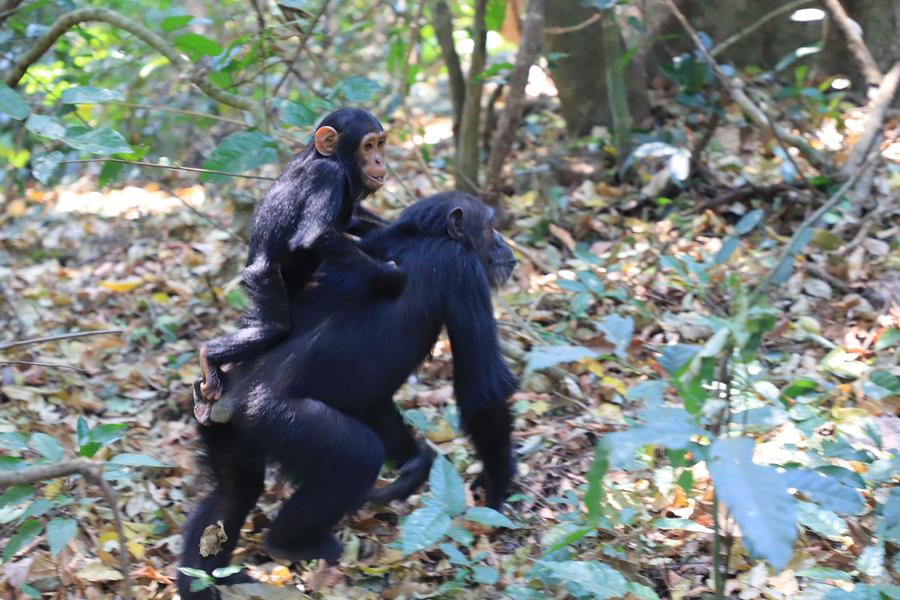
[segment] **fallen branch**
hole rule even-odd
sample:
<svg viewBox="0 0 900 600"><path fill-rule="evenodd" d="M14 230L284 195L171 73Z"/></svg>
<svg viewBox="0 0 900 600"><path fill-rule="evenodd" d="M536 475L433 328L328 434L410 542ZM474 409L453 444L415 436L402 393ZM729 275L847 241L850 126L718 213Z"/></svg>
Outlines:
<svg viewBox="0 0 900 600"><path fill-rule="evenodd" d="M900 79L900 60L883 77L879 86L870 95L870 99L867 108L867 120L862 132L850 152L843 168L844 173L854 172L865 159L874 141L881 132L887 113L887 109L895 96Z"/></svg>
<svg viewBox="0 0 900 600"><path fill-rule="evenodd" d="M859 64L867 83L872 86L878 86L882 79L882 74L878 66L860 34L839 0L821 0L828 9L846 37L849 50Z"/></svg>
<svg viewBox="0 0 900 600"><path fill-rule="evenodd" d="M117 504L117 497L115 492L103 477L103 466L83 459L77 459L55 464L30 466L17 471L0 473L0 489L16 485L27 485L50 479L79 474L89 482L99 487L113 514L118 540L118 558L123 577L124 597L128 600L133 599L133 595L123 522Z"/></svg>
<svg viewBox="0 0 900 600"><path fill-rule="evenodd" d="M164 56L175 66L185 70L191 70L192 66L167 40L135 21L107 8L85 8L73 10L59 17L15 63L5 80L8 87L15 88L30 66L39 60L54 44L63 35L70 29L80 24L90 22L103 22L128 32L140 39ZM196 71L191 75L191 80L203 93L217 102L250 112L257 126L264 128L266 120L263 106L254 101L225 91L208 82L202 72Z"/></svg>
<svg viewBox="0 0 900 600"><path fill-rule="evenodd" d="M15 341L5 344L0 344L0 351L27 345L31 345L80 337L111 334L118 334L124 331L120 329L108 329L104 330L76 332L53 336Z"/></svg>
<svg viewBox="0 0 900 600"><path fill-rule="evenodd" d="M822 172L828 172L832 170L832 165L814 149L803 137L787 131L770 121L763 110L755 104L743 90L741 82L730 79L719 67L716 61L710 54L685 16L673 0L663 0L688 34L716 77L721 83L732 99L750 118L753 123L759 128L772 131L775 136L798 148L809 163Z"/></svg>
<svg viewBox="0 0 900 600"><path fill-rule="evenodd" d="M793 247L806 231L817 223L819 219L838 204L846 193L853 185L857 179L865 170L869 163L867 159L826 202L801 223L782 250L774 266L749 296L749 305L754 305L767 290L770 285L775 274L789 261L793 259L793 255L800 250Z"/></svg>

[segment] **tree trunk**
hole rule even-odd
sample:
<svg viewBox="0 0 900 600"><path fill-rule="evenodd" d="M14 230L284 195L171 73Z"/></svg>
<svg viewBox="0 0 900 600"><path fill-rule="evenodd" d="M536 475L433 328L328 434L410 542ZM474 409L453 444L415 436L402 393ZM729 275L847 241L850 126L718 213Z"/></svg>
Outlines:
<svg viewBox="0 0 900 600"><path fill-rule="evenodd" d="M477 0L472 39L474 43L474 47L468 73L456 158L457 188L468 193L476 194L479 190L478 178L479 166L479 136L481 116L481 106L483 85L481 75L484 70L486 58L486 36L485 17L487 0Z"/></svg>
<svg viewBox="0 0 900 600"><path fill-rule="evenodd" d="M554 1L547 3L546 18L547 29L544 46L553 79L559 94L562 115L571 134L578 135L588 134L594 125L611 125L605 70L603 28L598 10L581 6L575 2ZM628 86L628 97L633 118L639 122L649 114L648 87L645 73L637 61L631 60L626 68L626 79ZM569 29L562 32L553 32L554 29Z"/></svg>

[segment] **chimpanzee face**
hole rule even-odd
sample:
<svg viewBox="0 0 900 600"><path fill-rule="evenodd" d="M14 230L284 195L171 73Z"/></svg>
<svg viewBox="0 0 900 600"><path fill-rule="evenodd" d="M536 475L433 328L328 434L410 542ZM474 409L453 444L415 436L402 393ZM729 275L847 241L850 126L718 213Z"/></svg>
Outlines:
<svg viewBox="0 0 900 600"><path fill-rule="evenodd" d="M501 236L493 227L493 211L474 199L470 198L453 207L448 214L447 231L451 237L475 250L481 259L488 276L490 285L496 288L507 281L516 263L512 252Z"/></svg>
<svg viewBox="0 0 900 600"><path fill-rule="evenodd" d="M357 158L362 178L362 182L368 190L374 191L382 187L386 173L386 166L384 158L384 151L387 135L384 131L367 133L361 140L357 152Z"/></svg>

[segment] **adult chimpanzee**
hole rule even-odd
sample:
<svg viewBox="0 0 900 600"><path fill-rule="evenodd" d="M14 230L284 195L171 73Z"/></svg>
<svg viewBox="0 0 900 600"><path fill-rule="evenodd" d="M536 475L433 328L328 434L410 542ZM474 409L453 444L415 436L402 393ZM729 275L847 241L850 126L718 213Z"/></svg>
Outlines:
<svg viewBox="0 0 900 600"><path fill-rule="evenodd" d="M207 342L200 350L201 374L200 394L206 401L194 405L198 420L205 423L209 417L209 403L219 399L223 387L218 365L246 360L273 346L287 336L292 327L287 286L306 284L323 259L346 262L372 274L371 283L390 298L403 290L405 276L395 266L370 257L343 233L349 227L354 234L361 234L385 223L358 205L359 201L382 186L386 172L383 154L386 134L376 118L365 110L344 108L331 113L323 120L308 145L295 156L258 204L253 214L248 258L241 280L252 301L252 308L243 318L242 326L234 333Z"/></svg>
<svg viewBox="0 0 900 600"><path fill-rule="evenodd" d="M246 515L262 492L266 462L277 462L284 473L299 484L299 489L282 505L263 542L271 556L297 560L322 558L335 563L342 548L331 531L340 519L369 499L383 502L408 496L426 480L434 454L425 444L417 442L393 403L393 394L430 351L444 325L447 329L453 353L455 393L462 421L484 466L478 482L485 490L486 505L498 508L507 494L514 467L511 445L511 419L506 402L517 383L501 358L490 296L491 289L506 281L515 263L512 253L492 227L492 212L472 196L455 192L435 195L408 207L394 224L370 234L360 242L365 251L394 261L407 274L408 284L396 300L363 291L371 274L344 264L324 262L316 283L304 289L290 288L293 329L288 339L274 348L223 373L227 383L221 402L236 394L236 411L230 421L198 428L215 481L215 490L203 499L185 525L181 565L208 571L227 565ZM218 553L202 557L198 549L204 529L221 521L227 539ZM373 491L373 485L386 457L400 467L399 477L388 486ZM189 593L189 576L178 576L182 599L211 598L211 592Z"/></svg>

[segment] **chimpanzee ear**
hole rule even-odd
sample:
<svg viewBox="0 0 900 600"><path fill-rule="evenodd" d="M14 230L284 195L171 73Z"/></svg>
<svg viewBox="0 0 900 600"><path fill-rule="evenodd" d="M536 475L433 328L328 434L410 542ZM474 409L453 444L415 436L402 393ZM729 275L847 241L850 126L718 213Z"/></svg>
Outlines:
<svg viewBox="0 0 900 600"><path fill-rule="evenodd" d="M463 241L465 237L463 225L464 212L462 208L457 206L452 209L448 214L447 229L449 235L454 239L458 241Z"/></svg>
<svg viewBox="0 0 900 600"><path fill-rule="evenodd" d="M329 126L322 126L317 129L314 135L316 152L324 156L330 156L335 152L339 137L338 132L333 128Z"/></svg>

